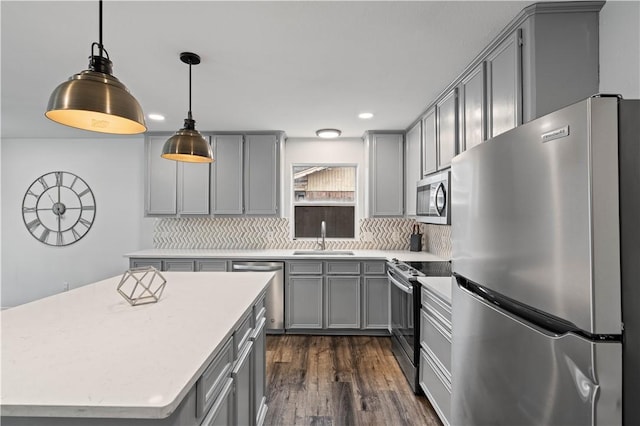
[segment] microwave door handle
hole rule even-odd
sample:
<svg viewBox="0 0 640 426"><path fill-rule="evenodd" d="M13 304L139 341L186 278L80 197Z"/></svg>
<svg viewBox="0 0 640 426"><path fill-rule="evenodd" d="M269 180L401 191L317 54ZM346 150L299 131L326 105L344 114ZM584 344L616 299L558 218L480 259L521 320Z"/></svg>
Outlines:
<svg viewBox="0 0 640 426"><path fill-rule="evenodd" d="M412 288L405 285L393 277L392 277L390 273L388 272L387 274L389 279L391 282L393 284L398 288L404 292L408 294L413 294L413 290Z"/></svg>
<svg viewBox="0 0 640 426"><path fill-rule="evenodd" d="M439 216L442 216L445 210L446 204L446 191L443 183L440 183L436 191L435 198L435 206Z"/></svg>

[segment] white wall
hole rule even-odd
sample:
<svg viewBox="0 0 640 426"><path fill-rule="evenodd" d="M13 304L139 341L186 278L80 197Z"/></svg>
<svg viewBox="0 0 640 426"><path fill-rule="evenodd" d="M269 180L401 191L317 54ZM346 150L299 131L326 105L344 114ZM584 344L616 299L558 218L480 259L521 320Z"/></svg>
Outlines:
<svg viewBox="0 0 640 426"><path fill-rule="evenodd" d="M640 99L640 1L614 1L608 0L599 14L600 36L600 92L622 94L625 99Z"/></svg>
<svg viewBox="0 0 640 426"><path fill-rule="evenodd" d="M284 217L291 217L292 203L291 173L293 164L325 163L332 164L357 164L357 189L356 224L363 216L364 212L365 176L365 156L364 141L359 138L343 138L330 140L315 138L288 138L285 143L283 167L282 200ZM358 227L356 227L356 239L357 237Z"/></svg>
<svg viewBox="0 0 640 426"><path fill-rule="evenodd" d="M129 266L122 254L151 247L153 220L143 219L144 175L144 137L117 138L99 139L3 139L1 145L1 214L2 236L1 305L6 308L62 292L66 281L73 288L120 274ZM92 188L96 202L96 216L93 226L83 238L70 246L53 247L42 244L27 231L22 219L21 204L26 190L36 178L48 172L59 170L68 171L79 175Z"/></svg>

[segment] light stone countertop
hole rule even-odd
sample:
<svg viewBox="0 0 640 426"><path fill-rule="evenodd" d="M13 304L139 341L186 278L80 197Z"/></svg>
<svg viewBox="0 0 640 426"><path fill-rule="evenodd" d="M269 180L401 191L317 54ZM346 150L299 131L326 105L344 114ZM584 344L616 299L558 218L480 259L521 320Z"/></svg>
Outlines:
<svg viewBox="0 0 640 426"><path fill-rule="evenodd" d="M280 249L253 249L239 250L195 249L148 249L125 254L124 256L130 258L235 258L240 259L271 260L320 259L338 259L342 260L355 259L370 259L389 260L396 258L402 261L434 261L449 260L427 252L414 252L406 250L336 250L353 252L353 255L330 255L332 249L325 252L314 250ZM297 251L305 251L304 255L293 255Z"/></svg>
<svg viewBox="0 0 640 426"><path fill-rule="evenodd" d="M451 276L449 277L418 277L418 281L434 293L439 296L450 304L452 303L452 287L454 278Z"/></svg>
<svg viewBox="0 0 640 426"><path fill-rule="evenodd" d="M1 312L2 341L1 356L2 385L0 395L1 413L6 416L165 418L175 410L239 323L244 314L248 313L271 279L274 273L235 274L228 272L162 272L167 283L159 303L132 306L116 292L121 275L6 310Z"/></svg>

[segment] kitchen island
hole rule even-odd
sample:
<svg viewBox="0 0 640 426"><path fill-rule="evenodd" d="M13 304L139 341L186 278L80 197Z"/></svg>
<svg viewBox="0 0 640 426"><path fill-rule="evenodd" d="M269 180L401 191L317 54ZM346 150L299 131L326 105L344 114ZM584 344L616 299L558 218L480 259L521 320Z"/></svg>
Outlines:
<svg viewBox="0 0 640 426"><path fill-rule="evenodd" d="M223 272L184 273L180 272L162 272L167 283L159 303L132 306L115 291L121 277L115 277L1 312L2 336L2 383L0 403L3 425L147 425L193 425L227 419L223 424L230 423L238 416L252 415L258 424L266 409L264 401L264 295L273 273L234 274ZM261 384L263 389L239 389L245 384ZM242 395L247 395L246 401L236 400Z"/></svg>

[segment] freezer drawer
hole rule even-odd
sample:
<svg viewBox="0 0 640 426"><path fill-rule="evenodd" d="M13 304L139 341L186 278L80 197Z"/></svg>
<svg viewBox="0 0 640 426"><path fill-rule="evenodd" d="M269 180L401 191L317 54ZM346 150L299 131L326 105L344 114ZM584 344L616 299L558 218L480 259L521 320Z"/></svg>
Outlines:
<svg viewBox="0 0 640 426"><path fill-rule="evenodd" d="M458 425L621 425L622 384L621 355L622 347L620 342L595 343L573 334L554 335L510 315L456 285L453 296L453 371L452 424Z"/></svg>

